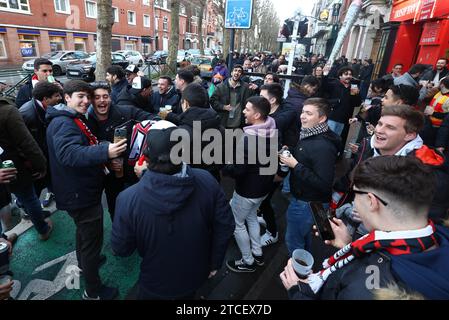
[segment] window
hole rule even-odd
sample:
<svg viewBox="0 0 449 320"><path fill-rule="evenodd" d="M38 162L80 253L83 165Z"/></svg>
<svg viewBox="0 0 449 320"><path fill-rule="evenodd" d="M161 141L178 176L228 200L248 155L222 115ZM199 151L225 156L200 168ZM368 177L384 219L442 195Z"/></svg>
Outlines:
<svg viewBox="0 0 449 320"><path fill-rule="evenodd" d="M37 57L39 56L38 52L37 41L37 36L25 35L19 35L19 45L21 52L22 57L27 58Z"/></svg>
<svg viewBox="0 0 449 320"><path fill-rule="evenodd" d="M135 50L135 46L134 42L125 42L125 50Z"/></svg>
<svg viewBox="0 0 449 320"><path fill-rule="evenodd" d="M96 2L86 0L85 2L86 8L86 17L91 18L97 18L97 6Z"/></svg>
<svg viewBox="0 0 449 320"><path fill-rule="evenodd" d="M168 31L168 19L169 18L165 17L163 19L163 29L164 31Z"/></svg>
<svg viewBox="0 0 449 320"><path fill-rule="evenodd" d="M128 11L128 24L132 25L136 25L136 13L133 11Z"/></svg>
<svg viewBox="0 0 449 320"><path fill-rule="evenodd" d="M50 43L50 48L52 52L57 51L61 51L65 50L65 45L64 38L60 37L49 37Z"/></svg>
<svg viewBox="0 0 449 320"><path fill-rule="evenodd" d="M114 19L114 22L119 22L119 12L117 7L112 7Z"/></svg>
<svg viewBox="0 0 449 320"><path fill-rule="evenodd" d="M7 58L6 48L5 43L3 37L3 35L0 35L0 58Z"/></svg>
<svg viewBox="0 0 449 320"><path fill-rule="evenodd" d="M23 12L30 13L30 11L29 0L0 0L0 10L4 11Z"/></svg>
<svg viewBox="0 0 449 320"><path fill-rule="evenodd" d="M162 7L166 9L168 9L168 1L167 0L163 0L163 3Z"/></svg>
<svg viewBox="0 0 449 320"><path fill-rule="evenodd" d="M149 6L150 4L150 0L143 0L142 3L144 5Z"/></svg>
<svg viewBox="0 0 449 320"><path fill-rule="evenodd" d="M186 13L186 9L185 5L181 4L180 7L180 14L185 15Z"/></svg>
<svg viewBox="0 0 449 320"><path fill-rule="evenodd" d="M148 15L143 15L143 23L144 27L149 28L150 28L150 16Z"/></svg>
<svg viewBox="0 0 449 320"><path fill-rule="evenodd" d="M156 31L159 30L159 18L157 17L155 17L155 29Z"/></svg>
<svg viewBox="0 0 449 320"><path fill-rule="evenodd" d="M74 49L77 51L86 51L86 43L85 39L81 38L74 38Z"/></svg>
<svg viewBox="0 0 449 320"><path fill-rule="evenodd" d="M55 11L58 13L70 14L71 12L70 8L70 4L69 0L54 0Z"/></svg>

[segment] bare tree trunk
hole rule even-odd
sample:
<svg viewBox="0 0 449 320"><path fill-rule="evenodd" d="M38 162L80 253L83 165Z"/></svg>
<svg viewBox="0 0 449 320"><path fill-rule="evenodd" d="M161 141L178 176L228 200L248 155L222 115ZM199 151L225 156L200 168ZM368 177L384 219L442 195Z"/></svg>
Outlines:
<svg viewBox="0 0 449 320"><path fill-rule="evenodd" d="M112 35L112 26L114 22L113 16L112 5L112 0L97 0L97 10L98 14L97 21L97 58L95 76L97 81L104 81L106 78L106 70L111 64L111 57L112 45L111 41Z"/></svg>
<svg viewBox="0 0 449 320"><path fill-rule="evenodd" d="M201 55L204 55L204 47L205 49L204 41L206 38L204 37L203 30L203 26L202 28L203 22L203 15L207 7L207 0L199 0L200 12L198 19L198 26L199 30L198 34L200 47L199 47ZM207 25L206 28L205 32L207 33Z"/></svg>
<svg viewBox="0 0 449 320"><path fill-rule="evenodd" d="M169 47L169 54L167 59L167 63L171 71L176 72L177 70L177 54L179 43L179 20L180 4L180 0L171 0L171 31Z"/></svg>

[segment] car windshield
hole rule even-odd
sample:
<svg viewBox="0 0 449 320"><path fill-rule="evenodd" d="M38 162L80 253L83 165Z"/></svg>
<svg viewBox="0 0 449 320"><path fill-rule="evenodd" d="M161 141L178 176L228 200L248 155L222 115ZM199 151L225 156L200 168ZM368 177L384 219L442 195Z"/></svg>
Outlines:
<svg viewBox="0 0 449 320"><path fill-rule="evenodd" d="M60 57L63 53L62 51L53 51L55 52L50 52L46 54L43 55L42 58L47 58L45 59L54 58L52 59Z"/></svg>
<svg viewBox="0 0 449 320"><path fill-rule="evenodd" d="M198 49L190 49L189 48L188 53L194 55L198 55L200 54L200 50Z"/></svg>
<svg viewBox="0 0 449 320"><path fill-rule="evenodd" d="M194 58L193 58L191 63L195 65L204 64L211 64L211 60L209 58L205 57L196 57Z"/></svg>
<svg viewBox="0 0 449 320"><path fill-rule="evenodd" d="M112 56L113 60L125 60L124 56L120 54L113 54Z"/></svg>

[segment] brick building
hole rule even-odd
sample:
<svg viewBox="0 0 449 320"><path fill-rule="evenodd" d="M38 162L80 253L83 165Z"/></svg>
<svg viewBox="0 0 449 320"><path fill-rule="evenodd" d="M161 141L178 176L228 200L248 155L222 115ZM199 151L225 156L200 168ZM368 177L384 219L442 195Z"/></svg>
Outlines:
<svg viewBox="0 0 449 320"><path fill-rule="evenodd" d="M96 19L97 13L96 0L0 0L0 65L22 64L25 60L38 57L51 51L60 50L80 50L94 53L96 46ZM168 50L168 45L170 34L170 13L168 0L113 0L114 24L112 30L112 50L137 50L144 54L159 50ZM199 12L188 9L196 6L185 0L181 6L180 19L180 41L179 48L194 47L198 44L198 28L191 22L197 19L190 12ZM204 39L208 33L209 39L213 38L215 27L210 25L205 18L204 25ZM212 45L218 41L213 42L209 40L208 44ZM211 13L207 12L203 16L208 17Z"/></svg>

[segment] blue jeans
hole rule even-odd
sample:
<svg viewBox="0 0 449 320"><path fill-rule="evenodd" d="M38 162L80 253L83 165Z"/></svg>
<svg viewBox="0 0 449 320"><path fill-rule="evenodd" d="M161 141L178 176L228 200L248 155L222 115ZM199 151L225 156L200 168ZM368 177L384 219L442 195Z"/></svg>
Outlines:
<svg viewBox="0 0 449 320"><path fill-rule="evenodd" d="M331 130L335 133L340 136L342 134L345 124L343 123L337 122L332 120L328 120L328 125Z"/></svg>
<svg viewBox="0 0 449 320"><path fill-rule="evenodd" d="M282 191L284 193L290 193L290 170L288 174L283 180L283 182Z"/></svg>
<svg viewBox="0 0 449 320"><path fill-rule="evenodd" d="M314 222L311 209L308 202L307 202L292 198L289 206L287 210L287 226L285 240L290 257L295 249L304 249L310 252L312 239L311 237L311 233ZM322 203L324 208L328 208L330 204L326 203Z"/></svg>
<svg viewBox="0 0 449 320"><path fill-rule="evenodd" d="M29 185L14 193L18 200L21 202L30 218L38 233L43 234L47 233L49 228L48 224L45 222L40 200L36 193L33 183Z"/></svg>

